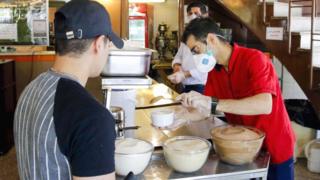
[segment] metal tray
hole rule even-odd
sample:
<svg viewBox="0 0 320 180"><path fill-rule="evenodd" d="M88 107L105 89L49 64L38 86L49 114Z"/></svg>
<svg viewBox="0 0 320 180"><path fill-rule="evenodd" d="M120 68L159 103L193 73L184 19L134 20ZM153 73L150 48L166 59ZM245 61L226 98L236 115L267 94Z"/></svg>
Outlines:
<svg viewBox="0 0 320 180"><path fill-rule="evenodd" d="M102 76L120 76L125 77L140 76L144 76L148 74L150 68L150 64L152 51L151 49L137 48L132 48L134 49L111 50L109 53L109 58L102 72Z"/></svg>

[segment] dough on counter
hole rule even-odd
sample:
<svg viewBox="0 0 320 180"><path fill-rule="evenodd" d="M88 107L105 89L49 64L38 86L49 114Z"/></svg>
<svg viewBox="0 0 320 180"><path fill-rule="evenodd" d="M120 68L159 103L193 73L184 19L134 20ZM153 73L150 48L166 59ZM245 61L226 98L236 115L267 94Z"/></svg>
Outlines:
<svg viewBox="0 0 320 180"><path fill-rule="evenodd" d="M229 126L222 128L216 128L218 129L214 130L213 135L218 138L228 140L253 140L257 139L261 136L256 132L255 131L245 127L239 126Z"/></svg>

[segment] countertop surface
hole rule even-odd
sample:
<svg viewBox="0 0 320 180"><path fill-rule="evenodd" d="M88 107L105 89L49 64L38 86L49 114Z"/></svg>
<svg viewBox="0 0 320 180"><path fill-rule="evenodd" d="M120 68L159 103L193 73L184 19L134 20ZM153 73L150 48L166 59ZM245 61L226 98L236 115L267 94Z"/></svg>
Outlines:
<svg viewBox="0 0 320 180"><path fill-rule="evenodd" d="M206 179L240 179L246 178L248 179L258 177L266 178L270 157L269 153L262 153L257 157L253 163L237 166L227 164L221 161L216 153L212 150L209 155L208 159L201 169L193 173L180 173L173 170L166 162L162 150L162 145L166 140L176 136L196 136L211 140L211 133L212 128L226 124L225 122L214 116L206 118L200 119L197 121L187 120L182 124L173 128L169 127L163 128L159 128L152 125L151 112L155 110L162 110L167 109L175 111L177 116L177 109L185 108L180 105L176 105L163 107L152 106L151 102L158 99L163 100L163 103L158 102L161 104L170 103L178 94L163 84L154 83L150 88L138 90L136 98L137 100L137 107L147 107L144 109L136 109L134 124L140 127L136 130L129 130L125 132L125 137L133 137L151 142L156 147L148 166L142 174L137 175L137 179ZM117 176L117 179L124 179L120 176ZM187 118L190 116L182 116ZM165 97L163 98L156 98L158 97Z"/></svg>
<svg viewBox="0 0 320 180"><path fill-rule="evenodd" d="M171 128L165 128L161 129L153 126L151 119L151 112L156 109L158 110L160 109L164 110L165 109L169 109L174 110L180 106L168 106L170 107L153 108L136 110L135 119L135 125L140 126L139 130L133 130L134 134L134 137L148 141L152 143L156 147L161 147L166 140L173 137L178 136L196 136L201 137L207 139L211 139L211 135L210 132L212 128L225 124L224 122L219 119L215 117L211 117L198 121L188 121L183 125L177 128L169 129Z"/></svg>
<svg viewBox="0 0 320 180"><path fill-rule="evenodd" d="M55 51L30 51L26 52L2 52L1 51L0 56L27 56L31 55L29 56L34 55L55 55Z"/></svg>
<svg viewBox="0 0 320 180"><path fill-rule="evenodd" d="M130 130L126 131L126 136L133 136L137 138L146 140L152 143L156 147L162 146L163 142L168 139L175 136L180 136L184 135L195 136L201 137L207 139L211 139L210 131L213 127L220 126L226 123L221 120L215 117L218 116L224 116L220 114L214 115L208 118L203 119L199 119L199 121L192 121L188 119L181 125L178 125L173 128L163 128L161 129L153 126L151 118L151 112L155 110L163 110L167 109L175 111L176 113L184 110L188 111L181 105L173 105L162 107L158 107L170 103L168 104L175 102L175 98L179 95L175 91L171 89L167 86L163 84L153 81L153 84L148 88L138 89L136 92L136 97L135 124L136 126L140 126L140 128L136 130Z"/></svg>

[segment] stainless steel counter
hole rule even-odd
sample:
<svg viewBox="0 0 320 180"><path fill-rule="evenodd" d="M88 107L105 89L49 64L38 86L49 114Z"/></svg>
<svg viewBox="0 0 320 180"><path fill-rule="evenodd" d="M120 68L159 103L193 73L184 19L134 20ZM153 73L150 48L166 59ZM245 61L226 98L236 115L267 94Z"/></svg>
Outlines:
<svg viewBox="0 0 320 180"><path fill-rule="evenodd" d="M161 129L152 126L151 121L150 115L153 110L158 109L173 109L178 106L168 106L170 107L154 108L150 109L136 110L135 125L140 126L139 130L133 130L133 136L140 139L146 140L152 143L156 147L162 146L163 142L168 139L175 136L180 136L184 135L195 136L201 137L207 139L211 139L210 130L215 127L225 124L224 122L217 118L212 117L204 120L194 122L190 122L183 126L175 130Z"/></svg>
<svg viewBox="0 0 320 180"><path fill-rule="evenodd" d="M269 154L261 153L257 159L252 163L239 166L230 165L220 161L218 156L212 150L206 163L199 171L192 173L179 173L170 168L166 163L163 155L162 150L156 150L153 155L151 160L147 168L144 173L137 176L137 179L155 180L172 179L176 180L181 179L220 179L224 180L237 179L247 179L259 177L266 180L270 156ZM151 109L136 110L136 125L141 127L137 130L133 131L132 134L134 137L149 141L156 147L162 146L163 142L169 138L180 135L184 135L197 136L208 139L211 139L210 130L214 127L225 124L224 122L217 118L213 117L203 120L195 122L191 122L175 130L165 130L157 128L151 125L150 112L156 108ZM171 106L169 107L163 107L160 109L171 109L177 106ZM117 179L121 180L124 177L117 176Z"/></svg>
<svg viewBox="0 0 320 180"><path fill-rule="evenodd" d="M148 167L143 174L138 175L137 179L155 180L170 179L238 179L247 179L259 177L266 179L270 156L267 154L262 154L252 163L239 166L230 165L220 161L218 156L212 150L206 163L199 171L192 173L180 173L173 170L166 163L161 148L162 144L168 139L172 137L182 135L196 136L211 140L210 130L215 127L226 123L215 117L211 117L200 121L190 122L174 130L160 129L153 126L152 127L150 115L153 110L158 109L174 109L179 106L174 106L150 108L150 101L155 97L159 96L163 96L166 98L174 98L178 95L169 89L164 88L163 85L158 84L148 89L141 90L137 92L137 107L149 107L148 109L140 109L135 111L135 125L140 126L139 130L129 131L125 133L130 136L151 142L157 149L154 153ZM121 180L124 177L117 176L117 179Z"/></svg>

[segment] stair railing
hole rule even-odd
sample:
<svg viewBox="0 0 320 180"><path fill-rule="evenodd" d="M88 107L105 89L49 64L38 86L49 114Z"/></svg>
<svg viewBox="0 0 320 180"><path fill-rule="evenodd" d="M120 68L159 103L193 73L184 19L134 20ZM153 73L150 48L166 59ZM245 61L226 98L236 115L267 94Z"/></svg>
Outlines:
<svg viewBox="0 0 320 180"><path fill-rule="evenodd" d="M267 5L266 0L263 0L263 24L266 26L270 26L270 24L271 23L267 22L266 17L267 16L266 13Z"/></svg>

